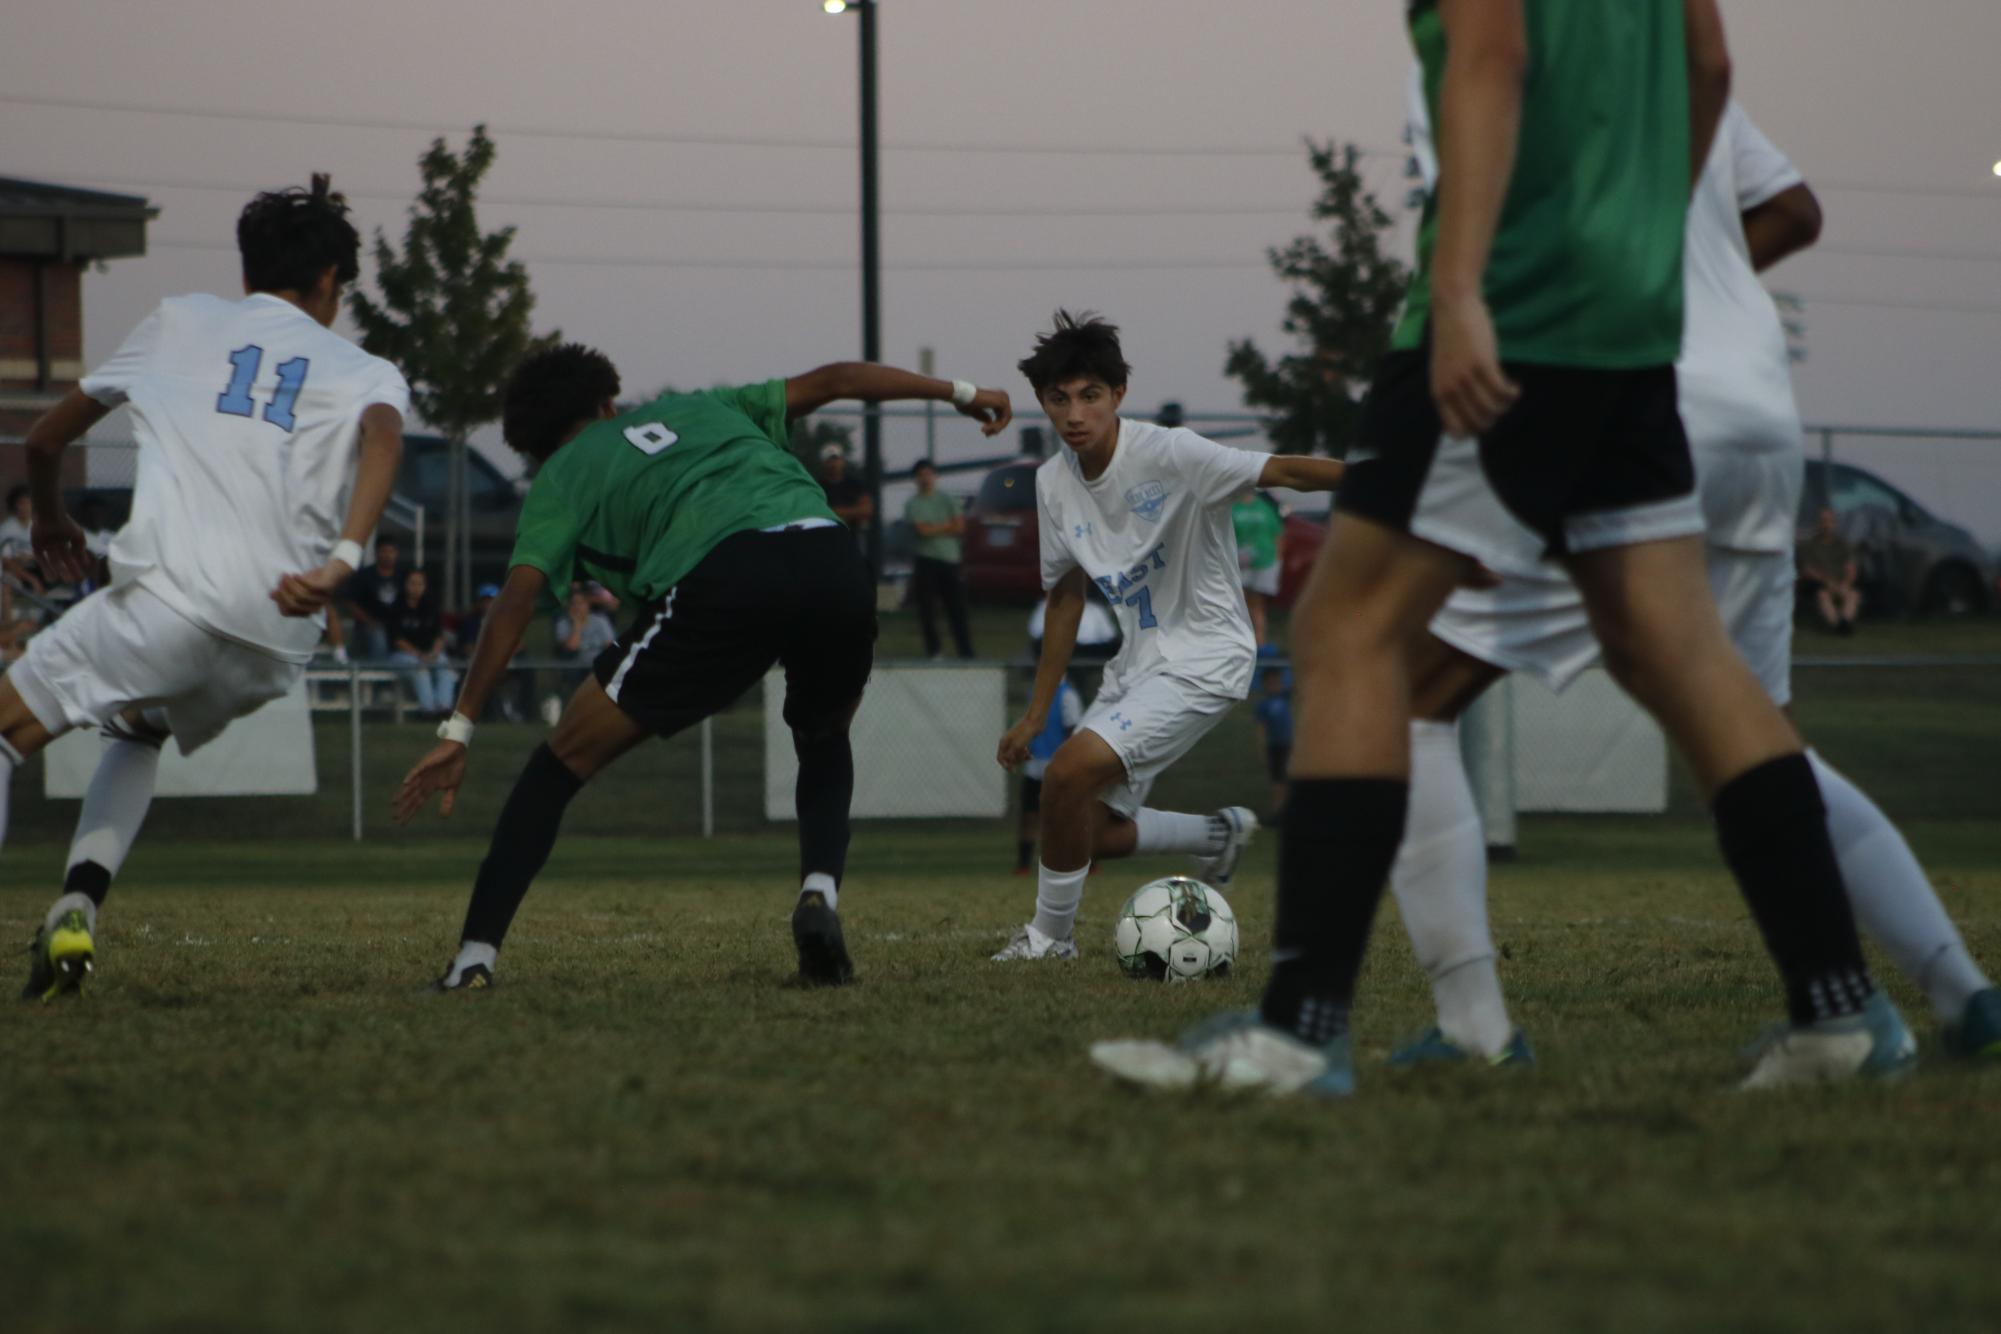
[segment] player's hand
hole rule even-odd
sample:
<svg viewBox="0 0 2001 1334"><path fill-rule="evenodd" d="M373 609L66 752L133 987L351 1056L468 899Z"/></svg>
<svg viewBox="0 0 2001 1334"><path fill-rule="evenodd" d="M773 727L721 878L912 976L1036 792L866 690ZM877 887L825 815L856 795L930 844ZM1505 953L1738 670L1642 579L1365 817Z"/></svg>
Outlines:
<svg viewBox="0 0 2001 1334"><path fill-rule="evenodd" d="M1025 716L1001 736L997 751L997 761L1003 768L1011 771L1030 759L1030 743L1046 724L1046 720L1038 720L1030 716Z"/></svg>
<svg viewBox="0 0 2001 1334"><path fill-rule="evenodd" d="M80 582L90 574L91 556L87 549L87 534L67 513L59 511L45 517L37 514L30 531L31 542L39 569L53 583Z"/></svg>
<svg viewBox="0 0 2001 1334"><path fill-rule="evenodd" d="M1453 302L1433 303L1432 320L1431 390L1447 435L1475 439L1490 430L1520 395L1520 387L1507 377L1500 363L1496 335L1484 300L1473 297Z"/></svg>
<svg viewBox="0 0 2001 1334"><path fill-rule="evenodd" d="M393 816L398 825L406 824L425 807L433 793L443 792L439 815L449 817L453 812L458 791L465 777L467 748L459 742L446 740L440 742L405 775L393 799Z"/></svg>
<svg viewBox="0 0 2001 1334"><path fill-rule="evenodd" d="M282 577L269 596L279 605L283 614L289 617L303 617L315 614L327 606L352 573L344 562L330 561L317 570L306 574L289 574Z"/></svg>
<svg viewBox="0 0 2001 1334"><path fill-rule="evenodd" d="M982 435L989 437L994 436L1007 427L1012 418L1011 402L1005 390L980 388L967 406L955 408L959 413L982 423Z"/></svg>

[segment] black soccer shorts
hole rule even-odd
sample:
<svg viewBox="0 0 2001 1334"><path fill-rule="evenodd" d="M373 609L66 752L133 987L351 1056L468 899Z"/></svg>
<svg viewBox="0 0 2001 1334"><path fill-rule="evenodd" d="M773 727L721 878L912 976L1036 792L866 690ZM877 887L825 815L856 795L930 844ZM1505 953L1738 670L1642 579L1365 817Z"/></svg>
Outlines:
<svg viewBox="0 0 2001 1334"><path fill-rule="evenodd" d="M744 531L723 540L595 661L595 678L620 708L661 737L673 734L725 708L756 686L776 663L786 672L785 720L789 727L812 729L844 714L860 696L872 670L877 623L874 583L848 531L840 526L774 532Z"/></svg>
<svg viewBox="0 0 2001 1334"><path fill-rule="evenodd" d="M1508 364L1505 371L1521 388L1520 397L1498 423L1477 442L1446 437L1429 388L1429 345L1385 356L1363 411L1358 440L1337 495L1337 508L1475 557L1496 570L1529 573L1542 557L1703 533L1704 529L1689 446L1678 414L1676 379L1671 364L1632 371Z"/></svg>

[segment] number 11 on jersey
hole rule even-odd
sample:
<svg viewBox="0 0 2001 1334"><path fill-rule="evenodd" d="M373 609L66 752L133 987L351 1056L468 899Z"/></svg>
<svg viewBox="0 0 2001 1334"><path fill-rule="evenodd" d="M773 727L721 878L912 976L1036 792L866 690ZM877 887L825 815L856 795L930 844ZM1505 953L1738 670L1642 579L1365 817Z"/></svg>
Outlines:
<svg viewBox="0 0 2001 1334"><path fill-rule="evenodd" d="M233 373L226 388L218 397L216 407L218 413L248 417L255 416L256 404L251 392L265 352L259 345L247 345L231 352L228 359ZM296 423L293 409L304 384L310 364L309 358L295 357L277 365L278 388L263 412L263 419L285 431L291 431Z"/></svg>

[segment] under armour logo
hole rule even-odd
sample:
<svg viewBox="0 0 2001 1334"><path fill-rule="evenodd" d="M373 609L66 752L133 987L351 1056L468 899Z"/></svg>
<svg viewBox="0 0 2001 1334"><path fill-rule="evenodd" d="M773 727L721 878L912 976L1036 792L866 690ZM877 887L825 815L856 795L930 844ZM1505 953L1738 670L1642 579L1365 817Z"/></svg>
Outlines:
<svg viewBox="0 0 2001 1334"><path fill-rule="evenodd" d="M1088 534L1094 535L1095 531L1094 524L1088 522L1073 526L1073 537L1081 539Z"/></svg>
<svg viewBox="0 0 2001 1334"><path fill-rule="evenodd" d="M1110 717L1110 721L1117 723L1121 731L1129 731L1133 725L1133 720L1127 718L1121 713L1115 711Z"/></svg>

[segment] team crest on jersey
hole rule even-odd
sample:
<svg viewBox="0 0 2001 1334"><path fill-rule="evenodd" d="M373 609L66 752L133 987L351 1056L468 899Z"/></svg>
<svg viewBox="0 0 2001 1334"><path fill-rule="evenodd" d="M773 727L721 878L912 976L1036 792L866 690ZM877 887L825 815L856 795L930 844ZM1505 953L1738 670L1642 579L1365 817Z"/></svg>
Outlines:
<svg viewBox="0 0 2001 1334"><path fill-rule="evenodd" d="M1149 523L1158 523L1169 493L1160 481L1147 481L1127 490L1124 494L1132 513Z"/></svg>

